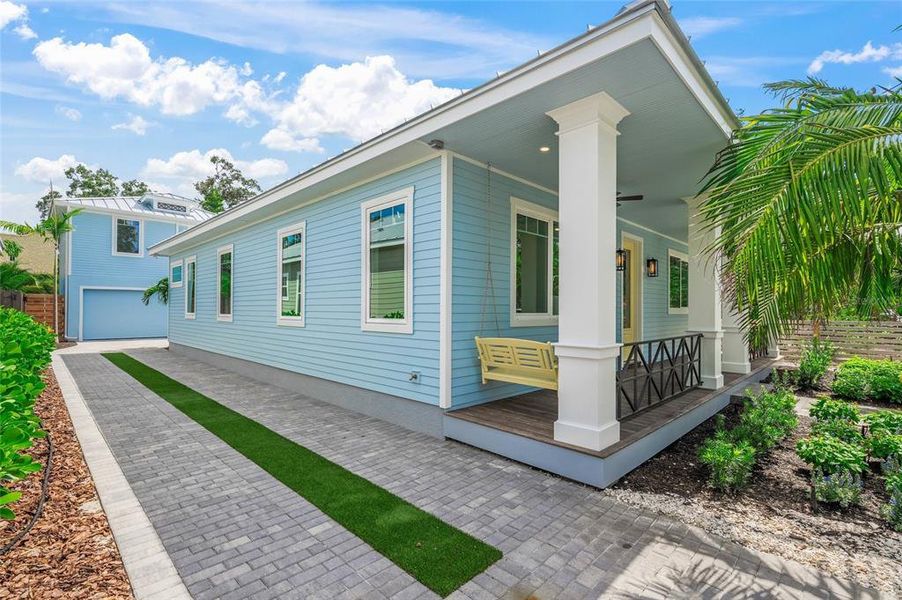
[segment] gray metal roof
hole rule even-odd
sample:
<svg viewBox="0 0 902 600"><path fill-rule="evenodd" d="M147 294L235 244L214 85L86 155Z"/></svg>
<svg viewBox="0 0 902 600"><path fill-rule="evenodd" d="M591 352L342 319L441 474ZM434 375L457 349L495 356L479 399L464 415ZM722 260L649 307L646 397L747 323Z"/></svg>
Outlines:
<svg viewBox="0 0 902 600"><path fill-rule="evenodd" d="M201 223L214 215L200 208L199 203L195 200L168 193L153 192L142 196L90 197L68 197L55 200L55 205L88 209L95 209L123 213L131 213L145 217L164 217L192 223ZM157 203L168 203L187 206L185 213L157 208Z"/></svg>

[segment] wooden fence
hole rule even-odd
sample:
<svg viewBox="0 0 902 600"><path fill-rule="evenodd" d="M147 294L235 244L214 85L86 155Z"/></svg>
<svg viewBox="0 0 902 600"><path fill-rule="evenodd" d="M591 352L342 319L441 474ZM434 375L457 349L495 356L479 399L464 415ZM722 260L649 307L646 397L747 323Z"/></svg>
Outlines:
<svg viewBox="0 0 902 600"><path fill-rule="evenodd" d="M902 360L902 322L894 321L832 321L821 328L820 335L821 339L830 341L837 352L833 362L839 362L853 356L859 356L868 358ZM803 346L813 338L813 330L810 321L801 324L793 334L781 339L779 344L782 356L789 361L797 361L800 357Z"/></svg>
<svg viewBox="0 0 902 600"><path fill-rule="evenodd" d="M7 306L25 312L38 321L53 329L53 294L25 293L8 290L0 290L0 306ZM59 327L61 332L65 332L65 307L64 296L59 296Z"/></svg>

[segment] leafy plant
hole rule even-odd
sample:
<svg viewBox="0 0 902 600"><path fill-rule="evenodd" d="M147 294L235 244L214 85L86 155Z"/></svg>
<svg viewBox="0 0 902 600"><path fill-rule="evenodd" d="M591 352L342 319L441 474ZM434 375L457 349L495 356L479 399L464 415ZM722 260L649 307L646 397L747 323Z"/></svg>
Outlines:
<svg viewBox="0 0 902 600"><path fill-rule="evenodd" d="M884 505L882 512L884 517L896 531L902 532L902 470L894 474L887 477L885 482L886 490L890 497L888 504Z"/></svg>
<svg viewBox="0 0 902 600"><path fill-rule="evenodd" d="M886 459L890 457L902 458L902 435L881 432L871 435L868 439L868 447L870 455L875 458Z"/></svg>
<svg viewBox="0 0 902 600"><path fill-rule="evenodd" d="M838 396L860 401L866 399L902 403L902 362L889 360L877 360L853 357L839 366L832 387L833 392Z"/></svg>
<svg viewBox="0 0 902 600"><path fill-rule="evenodd" d="M729 492L734 492L745 487L751 474L755 461L755 448L747 442L742 441L736 442L730 440L722 431L718 433L704 443L699 452L699 460L710 469L709 484L716 489Z"/></svg>
<svg viewBox="0 0 902 600"><path fill-rule="evenodd" d="M164 277L155 284L146 289L143 293L141 300L144 305L149 305L152 298L157 297L158 301L164 304L168 304L169 294L169 281L168 277Z"/></svg>
<svg viewBox="0 0 902 600"><path fill-rule="evenodd" d="M822 341L816 337L812 342L804 345L796 377L797 384L804 389L816 388L830 366L835 352L832 344L828 341Z"/></svg>
<svg viewBox="0 0 902 600"><path fill-rule="evenodd" d="M861 418L858 408L847 402L825 398L820 398L813 403L809 410L809 415L819 421L843 420L858 424Z"/></svg>
<svg viewBox="0 0 902 600"><path fill-rule="evenodd" d="M902 412L887 410L880 410L865 415L863 419L869 426L871 434L876 434L880 432L896 434L902 434Z"/></svg>
<svg viewBox="0 0 902 600"><path fill-rule="evenodd" d="M866 453L861 447L843 441L831 436L815 435L801 440L797 443L796 450L799 457L814 468L819 469L824 473L829 474L837 473L841 471L849 471L855 473L861 473L866 467Z"/></svg>
<svg viewBox="0 0 902 600"><path fill-rule="evenodd" d="M20 479L40 469L41 465L25 453L32 444L33 439L44 436L39 420L33 411L34 401L44 388L40 374L50 361L50 354L55 344L54 335L47 327L36 322L26 314L12 309L0 307L0 480L3 484ZM0 519L14 519L14 513L10 507L21 495L0 484Z"/></svg>
<svg viewBox="0 0 902 600"><path fill-rule="evenodd" d="M812 484L816 500L828 503L835 503L844 509L859 503L862 491L862 483L859 474L844 470L833 473L824 473L821 469L815 468L812 475Z"/></svg>
<svg viewBox="0 0 902 600"><path fill-rule="evenodd" d="M793 431L798 424L798 420L795 410L796 398L788 389L770 392L762 392L756 396L750 395L746 398L743 411L740 416L739 424L730 432L730 438L737 442L746 442L753 446L757 452L765 452L773 447Z"/></svg>
<svg viewBox="0 0 902 600"><path fill-rule="evenodd" d="M857 423L843 419L832 419L830 420L819 420L814 423L812 427L812 435L825 436L830 436L841 440L850 444L860 445L865 441L860 427Z"/></svg>

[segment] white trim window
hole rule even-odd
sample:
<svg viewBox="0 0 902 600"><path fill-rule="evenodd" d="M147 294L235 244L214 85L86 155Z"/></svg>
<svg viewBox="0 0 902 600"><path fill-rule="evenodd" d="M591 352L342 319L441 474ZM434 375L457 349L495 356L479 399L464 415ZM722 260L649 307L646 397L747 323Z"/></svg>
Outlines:
<svg viewBox="0 0 902 600"><path fill-rule="evenodd" d="M277 232L277 296L276 300L277 312L277 324L281 325L302 327L305 323L305 281L306 259L306 223L302 222L282 229Z"/></svg>
<svg viewBox="0 0 902 600"><path fill-rule="evenodd" d="M688 314L689 296L689 269L688 256L685 254L668 248L668 314Z"/></svg>
<svg viewBox="0 0 902 600"><path fill-rule="evenodd" d="M144 225L143 220L112 216L112 255L126 257L143 257L144 239Z"/></svg>
<svg viewBox="0 0 902 600"><path fill-rule="evenodd" d="M511 196L510 273L510 326L555 326L558 321L559 280L558 258L559 236L559 219L557 211Z"/></svg>
<svg viewBox="0 0 902 600"><path fill-rule="evenodd" d="M231 322L233 311L233 293L234 285L233 281L234 265L234 258L233 245L231 244L219 248L217 252L217 320L222 321Z"/></svg>
<svg viewBox="0 0 902 600"><path fill-rule="evenodd" d="M185 283L185 319L195 319L196 313L196 283L197 279L196 266L196 256L192 256L185 259L184 265L185 269L184 277Z"/></svg>
<svg viewBox="0 0 902 600"><path fill-rule="evenodd" d="M362 305L361 326L363 330L409 334L413 332L412 272L413 246L413 188L409 187L362 204Z"/></svg>
<svg viewBox="0 0 902 600"><path fill-rule="evenodd" d="M183 277L184 269L182 260L177 260L170 263L170 271L169 288L181 288L183 284Z"/></svg>

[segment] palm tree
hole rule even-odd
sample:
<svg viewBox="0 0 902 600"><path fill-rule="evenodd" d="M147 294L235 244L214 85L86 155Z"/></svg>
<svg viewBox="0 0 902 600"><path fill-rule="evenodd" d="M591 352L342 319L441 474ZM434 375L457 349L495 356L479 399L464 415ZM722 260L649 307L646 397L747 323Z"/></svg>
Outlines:
<svg viewBox="0 0 902 600"><path fill-rule="evenodd" d="M45 241L52 241L54 248L53 292L54 298L54 331L59 337L59 325L58 321L59 309L58 303L59 293L59 265L60 245L63 234L73 231L72 218L80 213L83 209L76 209L66 212L53 212L41 222L34 226L6 221L0 221L0 229L4 229L20 235L36 233L42 236Z"/></svg>
<svg viewBox="0 0 902 600"><path fill-rule="evenodd" d="M900 297L898 274L902 264L902 82L893 88L863 92L830 86L819 79L772 83L764 87L786 102L781 108L743 119L729 146L719 153L701 191L708 194L700 211L707 227L721 227L721 236L706 250L721 262L724 299L740 312L754 344L780 337L799 319L813 318L816 327L840 307L852 304L860 315L882 314Z"/></svg>
<svg viewBox="0 0 902 600"><path fill-rule="evenodd" d="M144 291L141 299L144 305L149 305L151 299L156 296L159 302L163 304L168 304L169 290L169 281L168 277L164 277L155 284Z"/></svg>

